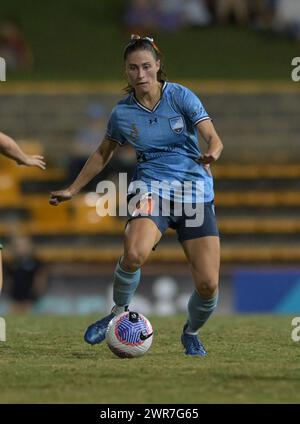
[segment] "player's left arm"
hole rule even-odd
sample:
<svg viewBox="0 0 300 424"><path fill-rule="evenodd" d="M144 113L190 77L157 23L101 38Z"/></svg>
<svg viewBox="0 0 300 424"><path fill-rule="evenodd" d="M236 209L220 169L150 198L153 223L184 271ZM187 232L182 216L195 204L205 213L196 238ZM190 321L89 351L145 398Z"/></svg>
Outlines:
<svg viewBox="0 0 300 424"><path fill-rule="evenodd" d="M34 166L44 170L46 169L46 164L45 164L43 156L37 155L29 155L25 154L15 141L10 137L0 132L0 153L9 158L17 162L19 165Z"/></svg>
<svg viewBox="0 0 300 424"><path fill-rule="evenodd" d="M208 146L207 151L200 156L198 161L204 165L208 165L218 160L220 156L223 149L223 144L211 120L207 119L198 123L197 126L200 136L204 139Z"/></svg>

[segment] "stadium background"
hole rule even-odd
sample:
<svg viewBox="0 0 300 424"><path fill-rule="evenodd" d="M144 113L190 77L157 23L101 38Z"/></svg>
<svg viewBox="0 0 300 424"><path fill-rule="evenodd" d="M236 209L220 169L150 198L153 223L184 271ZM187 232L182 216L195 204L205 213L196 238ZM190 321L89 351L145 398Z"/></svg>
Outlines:
<svg viewBox="0 0 300 424"><path fill-rule="evenodd" d="M37 313L78 314L107 311L111 305L109 301L112 270L121 251L124 220L114 217L100 218L96 213L94 193L97 181L70 203L53 208L48 205L49 191L63 187L79 164L72 159L80 138L89 137L88 131L99 131L100 140L111 108L121 96L125 81L123 77L122 50L132 29L149 33L150 29L128 24L128 1L82 1L44 2L11 0L2 2L0 16L2 21L13 19L22 31L30 52L28 62L7 71L7 81L0 84L0 104L1 130L15 137L27 151L43 151L48 163L47 172L21 168L1 157L0 178L1 203L0 208L0 235L4 243L4 265L14 261L12 238L19 234L32 237L36 254L47 269L47 290L33 308ZM212 117L225 146L221 160L213 166L215 179L216 205L222 245L221 292L219 314L238 312L279 312L295 314L300 311L299 186L300 172L299 115L300 85L291 81L291 59L299 55L299 41L289 33L276 33L268 20L264 28L253 11L247 25L239 25L232 15L228 24L219 25L215 22L205 25L174 25L152 28L152 33L164 54L169 80L183 83L198 93ZM134 306L148 314L168 314L183 311L193 282L174 234L168 233L144 269L142 282L138 290ZM116 181L118 171L131 171L135 159L130 149L123 149L102 176ZM4 266L5 275L4 293L0 303L0 311L2 315L10 310L9 277ZM88 155L91 141L81 156Z"/></svg>

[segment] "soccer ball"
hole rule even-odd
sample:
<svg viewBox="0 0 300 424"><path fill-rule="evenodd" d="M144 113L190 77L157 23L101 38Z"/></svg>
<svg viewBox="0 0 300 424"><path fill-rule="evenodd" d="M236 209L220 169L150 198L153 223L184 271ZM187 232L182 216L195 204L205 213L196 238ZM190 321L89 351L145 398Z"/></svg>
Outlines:
<svg viewBox="0 0 300 424"><path fill-rule="evenodd" d="M132 358L144 355L149 349L152 343L153 337L153 332L151 324L145 316L136 312L126 311L112 319L108 326L106 334L106 340L109 348L114 354L122 358Z"/></svg>

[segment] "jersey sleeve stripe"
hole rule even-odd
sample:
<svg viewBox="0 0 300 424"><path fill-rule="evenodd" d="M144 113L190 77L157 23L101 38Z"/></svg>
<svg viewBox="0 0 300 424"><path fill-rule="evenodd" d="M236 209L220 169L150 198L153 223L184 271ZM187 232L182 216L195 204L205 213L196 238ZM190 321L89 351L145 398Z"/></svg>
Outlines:
<svg viewBox="0 0 300 424"><path fill-rule="evenodd" d="M194 122L193 125L196 125L200 122L206 120L210 120L212 119L208 116L204 117L203 117Z"/></svg>

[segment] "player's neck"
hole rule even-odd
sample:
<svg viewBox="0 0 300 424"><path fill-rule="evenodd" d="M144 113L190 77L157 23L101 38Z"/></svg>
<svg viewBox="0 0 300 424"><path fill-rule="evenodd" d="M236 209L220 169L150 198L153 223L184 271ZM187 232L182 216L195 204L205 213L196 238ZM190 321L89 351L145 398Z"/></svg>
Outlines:
<svg viewBox="0 0 300 424"><path fill-rule="evenodd" d="M135 92L135 96L139 103L151 110L152 109L153 109L160 99L161 98L162 90L162 85L159 81L149 92L145 93L141 93Z"/></svg>

